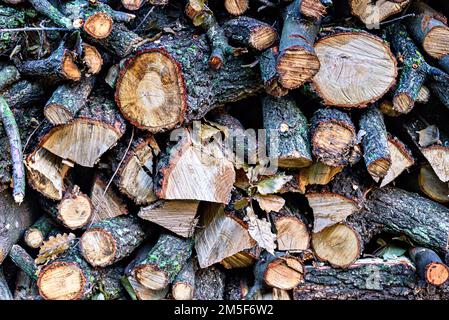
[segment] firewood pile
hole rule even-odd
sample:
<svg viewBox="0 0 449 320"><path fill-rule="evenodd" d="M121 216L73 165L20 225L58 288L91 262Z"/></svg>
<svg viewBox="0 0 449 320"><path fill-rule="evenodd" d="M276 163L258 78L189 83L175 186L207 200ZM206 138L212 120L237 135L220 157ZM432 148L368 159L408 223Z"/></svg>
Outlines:
<svg viewBox="0 0 449 320"><path fill-rule="evenodd" d="M4 0L0 5L0 149L0 299L185 300L435 299L449 299L448 269L449 205L449 36L447 1L385 0L66 0Z"/></svg>

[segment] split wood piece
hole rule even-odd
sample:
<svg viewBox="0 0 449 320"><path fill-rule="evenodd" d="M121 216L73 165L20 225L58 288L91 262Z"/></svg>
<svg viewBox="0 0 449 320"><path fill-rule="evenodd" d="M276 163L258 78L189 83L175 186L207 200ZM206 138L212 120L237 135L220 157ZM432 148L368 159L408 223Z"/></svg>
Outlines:
<svg viewBox="0 0 449 320"><path fill-rule="evenodd" d="M166 151L160 158L157 164L156 188L156 194L160 199L183 200L196 200L223 203L228 203L231 195L231 191L235 180L235 172L233 164L225 155L220 141L215 140L207 144L202 143L205 138L202 133L207 133L207 130L214 130L211 126L200 124L201 128L195 125L193 130L187 129L183 129L175 130L172 134L172 141L175 137L180 140L174 145L169 145Z"/></svg>
<svg viewBox="0 0 449 320"><path fill-rule="evenodd" d="M370 28L377 26L383 21L387 18L398 13L402 12L409 4L411 0L378 0L374 1L368 0L349 0L349 6L351 10L352 15L357 17L365 24Z"/></svg>
<svg viewBox="0 0 449 320"><path fill-rule="evenodd" d="M181 270L191 255L193 244L192 239L185 239L177 237L173 235L163 233L157 242L144 259L135 267L133 271L136 278L139 283L148 288L154 290L161 290L173 282L176 276Z"/></svg>
<svg viewBox="0 0 449 320"><path fill-rule="evenodd" d="M287 203L279 212L271 212L270 214L271 220L275 227L276 231L277 250L282 251L287 251L292 252L306 250L309 248L310 240L310 236L308 224L309 224L303 213L291 203Z"/></svg>
<svg viewBox="0 0 449 320"><path fill-rule="evenodd" d="M73 230L84 227L90 222L93 212L93 208L92 203L90 199L86 194L82 193L77 185L73 185L64 195L63 198L59 203L57 207L57 217L60 222L65 226L71 230Z"/></svg>
<svg viewBox="0 0 449 320"><path fill-rule="evenodd" d="M245 214L243 209L237 210L233 207L235 202L242 199L242 196L236 192L233 195L232 199L228 205L224 205L211 203L203 203L199 209L200 220L195 239L195 247L198 257L198 261L201 268L205 268L221 261L243 250L251 248L256 244L249 234L247 222L243 221Z"/></svg>
<svg viewBox="0 0 449 320"><path fill-rule="evenodd" d="M84 65L87 69L86 72L90 75L98 74L101 70L103 65L103 60L102 56L96 47L88 44L86 43L82 43L82 52L83 50L82 60Z"/></svg>
<svg viewBox="0 0 449 320"><path fill-rule="evenodd" d="M20 246L16 244L14 244L9 252L9 256L14 264L27 274L31 278L35 281L38 277L40 271L34 260L27 252L27 251Z"/></svg>
<svg viewBox="0 0 449 320"><path fill-rule="evenodd" d="M19 270L16 278L14 296L14 300L38 300L43 298L39 296L38 288L35 280L28 276L23 270Z"/></svg>
<svg viewBox="0 0 449 320"><path fill-rule="evenodd" d="M12 65L5 65L7 66L2 66L0 70L0 91L2 91L9 87L13 84L20 80L21 78L20 74L16 67Z"/></svg>
<svg viewBox="0 0 449 320"><path fill-rule="evenodd" d="M241 65L246 63L240 58L228 59L226 64L218 73L209 68L207 54L210 49L204 36L193 37L190 32L180 33L176 36L170 35L162 37L158 43L153 43L143 50L138 52L135 57L128 59L120 73L116 87L116 101L122 113L131 123L139 128L155 132L159 132L174 128L178 124L202 118L209 111L221 105L243 99L257 94L262 87L257 70L253 68L242 68ZM232 82L232 86L227 85Z"/></svg>
<svg viewBox="0 0 449 320"><path fill-rule="evenodd" d="M144 43L144 39L135 33L129 30L124 24L120 23L115 23L108 37L101 39L94 38L88 36L89 42L100 46L112 53L120 58L124 58L129 55L142 44Z"/></svg>
<svg viewBox="0 0 449 320"><path fill-rule="evenodd" d="M442 71L429 65L424 58L408 34L405 26L398 24L393 24L387 28L387 33L393 50L402 66L398 85L397 85L393 99L393 110L402 113L407 113L411 111L422 87L425 80L431 76L435 77L439 75L446 76Z"/></svg>
<svg viewBox="0 0 449 320"><path fill-rule="evenodd" d="M248 294L247 299L252 297L254 292L254 288L258 287L260 288L264 283L271 287L277 288L283 290L289 290L294 288L303 280L304 274L304 266L300 259L294 256L284 253L275 252L275 256L267 252L263 252L257 264L254 267L255 283Z"/></svg>
<svg viewBox="0 0 449 320"><path fill-rule="evenodd" d="M39 248L50 232L55 226L55 224L50 217L44 214L26 230L24 236L24 240L27 245L32 248L35 249Z"/></svg>
<svg viewBox="0 0 449 320"><path fill-rule="evenodd" d="M407 258L392 259L385 261L382 259L367 258L358 260L347 269L335 269L328 266L312 267L306 267L306 272L304 281L293 292L293 296L295 300L315 300L319 299L334 300L386 300L421 299L432 300L447 299L448 295L447 290L442 289L430 290L419 285L413 264Z"/></svg>
<svg viewBox="0 0 449 320"><path fill-rule="evenodd" d="M278 37L276 29L270 25L266 23L250 17L237 17L239 18L228 20L223 26L224 32L228 39L232 40L242 46L252 48L261 51L271 47L278 39Z"/></svg>
<svg viewBox="0 0 449 320"><path fill-rule="evenodd" d="M165 298L169 290L168 286L160 290L152 290L147 288L142 285L136 280L134 276L124 276L122 279L122 283L132 300L160 300Z"/></svg>
<svg viewBox="0 0 449 320"><path fill-rule="evenodd" d="M419 132L428 128L430 124L423 118L414 117L403 124L403 126L406 132L416 146L427 160L438 177L443 182L449 182L449 137L447 137L439 130L439 142L428 144L427 142L423 147L420 143L420 136Z"/></svg>
<svg viewBox="0 0 449 320"><path fill-rule="evenodd" d="M108 182L108 180L100 173L95 176L90 195L91 200L93 209L91 221L93 223L112 218L119 216L128 214L128 209L126 204L119 194L115 189L113 185L111 185L106 189Z"/></svg>
<svg viewBox="0 0 449 320"><path fill-rule="evenodd" d="M69 251L49 263L40 271L37 282L39 288L39 292L42 297L47 300L76 300L89 299L92 295L93 291L92 289L95 284L96 273L82 257L80 252L76 247L72 247Z"/></svg>
<svg viewBox="0 0 449 320"><path fill-rule="evenodd" d="M416 247L409 250L409 254L411 258L415 264L417 272L420 278L424 280L428 283L437 286L444 284L449 278L449 271L448 267L444 264L437 254L432 250L420 247Z"/></svg>
<svg viewBox="0 0 449 320"><path fill-rule="evenodd" d="M238 16L243 14L248 10L249 6L249 0L224 0L224 5L227 12L232 15Z"/></svg>
<svg viewBox="0 0 449 320"><path fill-rule="evenodd" d="M225 273L217 267L213 266L204 269L198 268L195 274L195 279L194 300L224 300L225 282Z"/></svg>
<svg viewBox="0 0 449 320"><path fill-rule="evenodd" d="M364 161L367 169L373 179L379 179L385 177L391 167L392 161L388 144L386 128L384 121L383 115L376 105L373 105L362 112L359 124L360 130L365 131L362 140Z"/></svg>
<svg viewBox="0 0 449 320"><path fill-rule="evenodd" d="M98 93L102 90L100 87L97 92L91 96L86 107L80 110L76 118L66 124L55 126L46 134L42 138L40 142L40 146L65 160L69 160L85 167L93 167L99 159L101 155L115 145L125 132L126 126L125 121L117 111L114 102L105 97L104 93Z"/></svg>
<svg viewBox="0 0 449 320"><path fill-rule="evenodd" d="M447 25L447 19L424 2L420 1L415 1L412 10L415 14L415 16L408 19L407 22L408 29L411 33L416 41L420 43L426 52L428 54L433 58L438 60L441 67L447 72L449 72L449 44L447 40L449 37L449 28Z"/></svg>
<svg viewBox="0 0 449 320"><path fill-rule="evenodd" d="M327 9L327 7L331 5L332 1L324 0L302 0L300 6L300 10L301 14L307 17L317 20L321 19L326 13Z"/></svg>
<svg viewBox="0 0 449 320"><path fill-rule="evenodd" d="M309 130L307 120L300 109L292 98L283 97L279 98L270 96L266 96L262 98L263 118L263 123L264 127L267 131L267 145L269 152L270 163L277 161L277 165L282 168L297 168L308 167L312 162L312 155L310 149L310 145ZM274 144L271 142L274 137Z"/></svg>
<svg viewBox="0 0 449 320"><path fill-rule="evenodd" d="M3 300L13 300L13 296L4 275L3 269L4 268L0 267L0 299Z"/></svg>
<svg viewBox="0 0 449 320"><path fill-rule="evenodd" d="M299 186L300 193L306 193L306 187L310 185L325 185L329 183L333 179L335 175L342 171L344 167L342 166L329 166L321 162L314 162L313 164L306 168L301 169L297 177Z"/></svg>
<svg viewBox="0 0 449 320"><path fill-rule="evenodd" d="M121 193L125 195L139 205L146 205L157 200L154 189L154 176L155 158L160 152L157 142L151 134L146 133L140 134L134 136L130 145L131 136L127 135L119 141L117 146L112 149L111 158L111 170L115 173L114 182Z"/></svg>
<svg viewBox="0 0 449 320"><path fill-rule="evenodd" d="M195 277L196 269L194 261L190 258L178 274L175 279L172 286L172 295L175 300L192 300L194 296L195 286Z"/></svg>
<svg viewBox="0 0 449 320"><path fill-rule="evenodd" d="M310 187L306 193L306 197L313 211L314 219L314 223L313 232L318 232L329 226L345 220L350 215L360 210L364 203L366 194L370 188L370 180L368 175L365 170L360 167L362 166L352 167L348 167L336 175L332 181L328 185Z"/></svg>
<svg viewBox="0 0 449 320"><path fill-rule="evenodd" d="M316 42L315 51L320 63L320 69L313 79L313 86L325 105L349 108L362 108L380 99L395 84L397 73L397 64L388 44L378 37L363 31L354 31L340 32L334 30Z"/></svg>
<svg viewBox="0 0 449 320"><path fill-rule="evenodd" d="M231 269L246 268L252 266L258 259L262 250L259 246L256 245L249 249L243 250L233 255L222 260L220 263L223 267L227 269Z"/></svg>
<svg viewBox="0 0 449 320"><path fill-rule="evenodd" d="M70 120L74 119L79 110L85 106L89 95L94 87L95 81L95 77L82 78L79 82L69 83L65 83L61 85L55 90L50 98L47 102L44 109L44 115L51 123L55 125L68 123Z"/></svg>
<svg viewBox="0 0 449 320"><path fill-rule="evenodd" d="M32 188L48 198L54 200L61 200L66 189L65 182L66 177L71 167L61 162L61 159L43 148L39 147L25 158L25 163L27 174L27 182Z"/></svg>
<svg viewBox="0 0 449 320"><path fill-rule="evenodd" d="M303 0L294 0L291 4L286 7L283 13L284 23L280 40L279 49L279 53L277 61L277 70L279 74L279 82L285 88L290 89L294 89L299 87L307 81L311 80L317 73L320 68L320 62L314 50L313 46L321 23L321 19L312 21L301 16L300 7Z"/></svg>
<svg viewBox="0 0 449 320"><path fill-rule="evenodd" d="M103 267L111 265L126 257L132 252L145 240L147 232L141 225L137 218L131 215L120 216L94 223L89 226L82 236L80 242L81 251L84 258L88 262L94 267Z"/></svg>
<svg viewBox="0 0 449 320"><path fill-rule="evenodd" d="M432 168L428 165L422 165L419 172L418 180L419 186L421 191L431 199L438 202L443 203L449 203L449 187L448 183L442 182L436 175Z"/></svg>
<svg viewBox="0 0 449 320"><path fill-rule="evenodd" d="M449 209L438 203L434 202L415 193L408 192L397 188L389 187L384 188L373 191L365 203L364 210L350 216L347 221L360 234L360 238L367 244L376 235L387 232L396 235L404 235L416 244L433 250L444 255L447 251L449 223Z"/></svg>
<svg viewBox="0 0 449 320"><path fill-rule="evenodd" d="M81 73L75 62L75 56L73 52L65 48L65 43L63 40L58 47L46 58L38 60L32 60L16 62L16 67L23 76L29 76L47 80L52 82L60 80L69 80L78 81L81 77Z"/></svg>
<svg viewBox="0 0 449 320"><path fill-rule="evenodd" d="M265 88L265 92L270 95L278 97L284 96L288 94L288 90L281 85L279 81L279 75L276 68L277 64L278 53L278 47L273 47L268 49L261 53L258 59L260 68L261 77Z"/></svg>
<svg viewBox="0 0 449 320"><path fill-rule="evenodd" d="M362 252L362 248L360 236L355 230L348 225L344 224L334 224L323 229L316 233L312 233L312 247L317 258L322 261L327 262L334 267L339 268L346 268L349 266L359 258Z"/></svg>
<svg viewBox="0 0 449 320"><path fill-rule="evenodd" d="M314 114L311 120L311 131L312 153L320 162L330 166L344 166L348 164L350 154L356 142L356 130L354 125L351 120L350 116L346 113L335 109L319 109Z"/></svg>
<svg viewBox="0 0 449 320"><path fill-rule="evenodd" d="M69 18L65 16L48 0L30 0L28 1L36 11L47 17L58 26L69 29L74 29L75 26L73 21Z"/></svg>
<svg viewBox="0 0 449 320"><path fill-rule="evenodd" d="M388 184L393 181L405 170L413 166L415 162L412 153L407 146L394 136L388 135L388 148L390 153L391 159L391 165L386 175L381 181L380 187L382 188Z"/></svg>
<svg viewBox="0 0 449 320"><path fill-rule="evenodd" d="M29 108L28 106L34 103L41 102L45 97L45 89L43 84L39 82L35 81L22 80L15 83L10 87L2 93L3 98L5 99L11 109L15 112L15 116L17 119L20 123L20 119L18 112L22 114L26 114L31 112L27 112ZM39 117L33 113L33 117ZM27 119L25 120L29 121L32 119ZM19 126L21 125L19 122Z"/></svg>
<svg viewBox="0 0 449 320"><path fill-rule="evenodd" d="M199 201L178 200L160 200L146 207L141 208L138 214L140 218L157 224L182 237L188 238L193 236L198 219L196 216L198 209Z"/></svg>
<svg viewBox="0 0 449 320"><path fill-rule="evenodd" d="M23 235L25 231L35 220L35 214L32 209L31 205L28 201L24 201L20 206L14 202L13 197L6 191L0 192L0 230L3 230L0 234L0 265L8 254L12 246L19 241L19 240Z"/></svg>

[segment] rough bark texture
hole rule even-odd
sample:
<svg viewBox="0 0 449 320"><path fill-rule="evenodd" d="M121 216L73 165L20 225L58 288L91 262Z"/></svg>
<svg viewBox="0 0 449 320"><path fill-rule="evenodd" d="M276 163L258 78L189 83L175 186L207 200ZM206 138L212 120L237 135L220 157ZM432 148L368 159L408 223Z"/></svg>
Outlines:
<svg viewBox="0 0 449 320"><path fill-rule="evenodd" d="M260 54L258 59L259 63L261 76L265 89L266 93L275 96L279 97L284 96L288 93L288 89L282 87L279 81L279 76L278 72L276 68L277 64L278 52L278 47L273 47L266 50Z"/></svg>
<svg viewBox="0 0 449 320"><path fill-rule="evenodd" d="M55 226L54 222L51 218L44 214L38 219L25 231L24 238L25 243L30 247L35 249L40 247L40 246L50 232Z"/></svg>
<svg viewBox="0 0 449 320"><path fill-rule="evenodd" d="M224 300L225 278L225 273L218 268L214 266L210 266L210 267L202 269L198 269L195 275L195 281L194 300Z"/></svg>

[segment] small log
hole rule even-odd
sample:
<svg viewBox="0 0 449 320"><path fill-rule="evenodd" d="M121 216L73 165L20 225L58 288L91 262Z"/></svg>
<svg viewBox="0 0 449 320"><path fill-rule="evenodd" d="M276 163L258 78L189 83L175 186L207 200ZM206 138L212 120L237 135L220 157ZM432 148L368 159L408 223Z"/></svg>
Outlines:
<svg viewBox="0 0 449 320"><path fill-rule="evenodd" d="M46 265L39 273L37 283L40 295L46 300L80 300L90 298L92 294L96 273L82 257L80 252L75 246L61 256Z"/></svg>
<svg viewBox="0 0 449 320"><path fill-rule="evenodd" d="M3 272L3 268L1 266L0 268L0 300L13 300L13 296L7 282Z"/></svg>
<svg viewBox="0 0 449 320"><path fill-rule="evenodd" d="M27 156L25 160L25 165L27 172L27 182L32 188L48 198L54 200L61 200L66 189L65 184L65 179L71 167L61 162L61 159L45 149L39 147Z"/></svg>
<svg viewBox="0 0 449 320"><path fill-rule="evenodd" d="M258 59L260 68L261 77L265 88L265 92L270 95L278 97L284 96L288 94L288 90L281 85L279 81L279 75L276 68L278 55L278 47L273 47L266 50L260 54Z"/></svg>
<svg viewBox="0 0 449 320"><path fill-rule="evenodd" d="M431 199L440 203L449 203L449 187L448 183L442 182L436 175L432 168L428 165L422 165L419 172L418 181L420 189L423 193Z"/></svg>
<svg viewBox="0 0 449 320"><path fill-rule="evenodd" d="M415 162L412 154L408 147L395 137L388 135L388 147L391 158L391 165L387 173L383 179L382 178L380 186L381 188L385 186L396 179L403 171L411 167Z"/></svg>
<svg viewBox="0 0 449 320"><path fill-rule="evenodd" d="M121 2L124 8L131 11L135 11L140 9L147 1L145 0L121 0Z"/></svg>
<svg viewBox="0 0 449 320"><path fill-rule="evenodd" d="M71 230L74 230L86 226L90 221L92 216L93 210L92 204L90 198L85 194L80 191L78 186L74 185L65 193L62 199L57 206L57 212L56 216L58 221L60 221L63 225Z"/></svg>
<svg viewBox="0 0 449 320"><path fill-rule="evenodd" d="M416 271L420 278L433 285L439 286L443 284L448 280L449 276L449 271L448 267L444 264L437 254L432 250L420 247L415 247L409 250L409 254L414 263L416 267Z"/></svg>
<svg viewBox="0 0 449 320"><path fill-rule="evenodd" d="M21 77L19 72L15 66L11 65L2 66L2 67L0 71L0 91L4 90L13 84L20 80Z"/></svg>
<svg viewBox="0 0 449 320"><path fill-rule="evenodd" d="M114 182L121 193L125 195L139 205L146 205L153 202L157 199L154 192L153 175L155 156L159 154L159 148L155 139L151 134L138 134L137 137L134 137L130 146L130 139L129 135L125 136L112 151L110 159L111 163L111 170L115 173Z"/></svg>
<svg viewBox="0 0 449 320"><path fill-rule="evenodd" d="M253 18L247 17L239 17L235 19L228 20L223 26L224 31L227 38L234 41L240 45L248 48L252 48L256 50L261 51L271 47L277 40L278 36L275 28L268 24Z"/></svg>
<svg viewBox="0 0 449 320"><path fill-rule="evenodd" d="M44 214L25 231L24 238L25 243L31 248L35 249L39 248L50 232L55 226L55 224L50 217Z"/></svg>
<svg viewBox="0 0 449 320"><path fill-rule="evenodd" d="M198 257L198 261L201 268L205 268L221 261L226 258L246 249L252 248L255 244L248 232L248 224L242 220L245 215L244 209L236 210L232 204L243 197L235 192L229 205L225 205L210 203L204 203L199 209L200 220L195 239L195 247Z"/></svg>
<svg viewBox="0 0 449 320"><path fill-rule="evenodd" d="M348 0L352 15L358 17L369 28L380 25L378 24L383 21L389 17L396 14L401 12L410 4L410 0L378 0L374 1L366 0Z"/></svg>
<svg viewBox="0 0 449 320"><path fill-rule="evenodd" d="M103 267L111 265L126 257L132 252L145 240L147 232L140 224L137 218L131 215L120 216L94 223L89 226L80 239L80 246L82 254L86 261L90 263L93 267Z"/></svg>
<svg viewBox="0 0 449 320"><path fill-rule="evenodd" d="M141 208L137 215L142 219L155 223L182 237L189 238L193 235L198 219L196 216L198 209L199 201L175 200L169 201L161 200L142 208Z"/></svg>
<svg viewBox="0 0 449 320"><path fill-rule="evenodd" d="M408 29L416 41L421 44L425 51L433 58L438 60L440 66L447 72L449 72L449 45L447 42L449 35L449 28L447 25L447 19L424 2L420 1L416 1L413 5L412 10L416 15L407 20Z"/></svg>
<svg viewBox="0 0 449 320"><path fill-rule="evenodd" d="M325 185L329 183L335 176L337 174L343 170L344 166L329 166L321 162L314 162L313 164L306 168L301 169L298 175L298 179L299 189L301 193L305 193L307 185Z"/></svg>
<svg viewBox="0 0 449 320"><path fill-rule="evenodd" d="M221 141L213 141L207 144L203 141L202 130L208 130L212 127L200 125L202 127L195 127L193 131L187 129L175 130L176 135L179 140L176 144L168 146L166 151L160 158L157 164L156 189L156 194L160 199L183 200L197 200L221 203L228 203L235 178L235 172L233 163L226 157L222 149ZM188 175L184 174L189 171Z"/></svg>
<svg viewBox="0 0 449 320"><path fill-rule="evenodd" d="M124 120L116 110L113 101L100 94L101 87L92 96L85 108L79 111L77 118L64 125L59 125L54 127L40 139L40 146L44 148L63 159L72 161L82 166L93 167L103 153L113 146L121 137L125 132L126 125Z"/></svg>
<svg viewBox="0 0 449 320"><path fill-rule="evenodd" d="M132 276L126 276L122 278L122 284L125 288L125 289L131 297L132 300L160 300L165 298L169 290L168 286L161 290L152 290L147 288L142 285Z"/></svg>
<svg viewBox="0 0 449 320"><path fill-rule="evenodd" d="M356 136L355 127L347 113L334 109L319 109L314 114L311 120L311 131L312 153L320 162L330 166L346 166L349 162L349 156L356 141Z"/></svg>
<svg viewBox="0 0 449 320"><path fill-rule="evenodd" d="M110 185L107 189L108 180L99 172L95 177L90 194L90 198L92 203L93 210L92 215L91 222L96 222L112 218L119 216L128 214L128 209L126 204L118 193L118 191L114 190L114 186Z"/></svg>
<svg viewBox="0 0 449 320"><path fill-rule="evenodd" d="M59 11L50 1L46 0L29 0L28 2L32 5L35 10L48 18L57 25L61 26L61 27L69 29L69 30L74 28L74 22Z"/></svg>
<svg viewBox="0 0 449 320"><path fill-rule="evenodd" d="M291 4L286 7L283 13L284 23L280 40L279 49L279 55L277 61L277 70L279 74L279 82L285 88L290 89L294 89L299 87L307 81L313 78L320 68L320 62L314 50L313 46L321 23L321 18L315 21L311 21L301 16L300 7L303 0L294 0Z"/></svg>
<svg viewBox="0 0 449 320"><path fill-rule="evenodd" d="M194 296L195 286L195 264L191 258L184 266L178 274L175 279L172 286L172 295L175 300L192 300Z"/></svg>
<svg viewBox="0 0 449 320"><path fill-rule="evenodd" d="M270 148L270 155L269 153L270 163L277 160L277 165L282 168L300 168L309 166L312 161L312 155L310 149L310 143L307 119L292 98L281 98L266 96L262 99L263 117L263 121L264 127L267 131L267 144ZM275 137L278 141L274 151L270 147L274 146L271 142L271 135L276 131Z"/></svg>
<svg viewBox="0 0 449 320"><path fill-rule="evenodd" d="M34 280L37 280L39 272L39 269L35 263L34 259L19 245L16 244L12 246L10 253L9 251L9 256L14 264L27 274L31 278Z"/></svg>
<svg viewBox="0 0 449 320"><path fill-rule="evenodd" d="M8 192L4 191L0 193L0 230L3 230L0 234L0 265L8 254L12 246L17 243L25 231L34 221L35 214L32 209L31 205L28 201L24 201L20 206L15 203L11 195Z"/></svg>
<svg viewBox="0 0 449 320"><path fill-rule="evenodd" d="M309 248L310 240L310 236L307 219L302 212L291 204L287 204L278 212L271 212L270 214L271 220L275 227L277 239L277 250L293 252L302 250L306 250Z"/></svg>
<svg viewBox="0 0 449 320"><path fill-rule="evenodd" d="M214 266L210 266L210 267L203 269L198 268L195 274L195 279L194 300L224 300L225 280L225 273L218 268Z"/></svg>
<svg viewBox="0 0 449 320"><path fill-rule="evenodd" d="M78 81L81 77L81 73L75 62L75 58L74 53L65 47L65 43L63 40L58 47L47 58L38 60L21 61L16 63L16 67L23 76L29 76L43 79L44 78L48 81L69 80Z"/></svg>
<svg viewBox="0 0 449 320"><path fill-rule="evenodd" d="M82 44L82 48L83 52L82 59L84 65L87 69L86 72L90 75L98 74L101 70L103 65L103 60L102 56L96 47L91 45L84 42Z"/></svg>
<svg viewBox="0 0 449 320"><path fill-rule="evenodd" d="M53 93L51 97L47 102L44 109L44 115L51 123L56 125L68 123L70 120L74 119L79 110L84 107L95 83L95 78L89 77L81 80L81 81L73 83L65 83L59 86Z"/></svg>
<svg viewBox="0 0 449 320"><path fill-rule="evenodd" d="M438 130L439 134L439 141L433 142L433 139L427 143L420 142L420 134L421 130L426 130L430 125L424 118L418 117L411 117L402 125L406 133L431 166L435 173L442 182L449 182L449 145L448 147L449 139L441 130ZM425 132L422 132L422 135L426 136Z"/></svg>
<svg viewBox="0 0 449 320"><path fill-rule="evenodd" d="M148 288L154 290L161 290L173 282L176 276L181 270L191 254L193 244L191 239L183 239L169 234L163 233L157 242L144 258L143 261L139 262L133 271L136 278L139 283Z"/></svg>
<svg viewBox="0 0 449 320"><path fill-rule="evenodd" d="M362 139L364 162L365 160L366 167L373 179L379 179L385 177L391 166L392 161L388 145L386 127L384 122L383 115L376 105L374 105L364 110L361 116L359 124L360 130L363 130L365 134Z"/></svg>
<svg viewBox="0 0 449 320"><path fill-rule="evenodd" d="M418 283L413 264L407 259L394 259L385 261L381 259L375 259L370 258L358 260L347 269L335 269L328 266L312 267L306 267L305 281L293 290L293 296L295 300L315 300L319 299L334 300L386 300L419 299L432 300L447 299L448 295L444 290L429 290L425 288L421 288Z"/></svg>
<svg viewBox="0 0 449 320"><path fill-rule="evenodd" d="M355 31L339 32L334 30L316 42L315 51L320 63L319 71L313 79L313 86L325 105L349 108L362 108L380 99L394 85L397 74L397 67L396 60L387 43L375 36L363 31ZM370 54L366 54L368 46Z"/></svg>
<svg viewBox="0 0 449 320"><path fill-rule="evenodd" d="M122 113L131 123L139 128L154 132L158 132L173 128L178 124L201 118L209 111L221 105L255 95L260 91L261 85L257 71L250 68L242 68L241 65L246 63L240 58L230 58L219 72L209 69L207 56L210 49L204 36L192 37L192 33L188 32L172 36L162 37L158 43L153 43L137 53L135 57L128 59L121 71L116 86L116 101ZM227 86L232 81L233 86Z"/></svg>
<svg viewBox="0 0 449 320"><path fill-rule="evenodd" d="M248 10L249 6L249 0L224 0L224 5L227 12L232 15L238 16L243 14Z"/></svg>

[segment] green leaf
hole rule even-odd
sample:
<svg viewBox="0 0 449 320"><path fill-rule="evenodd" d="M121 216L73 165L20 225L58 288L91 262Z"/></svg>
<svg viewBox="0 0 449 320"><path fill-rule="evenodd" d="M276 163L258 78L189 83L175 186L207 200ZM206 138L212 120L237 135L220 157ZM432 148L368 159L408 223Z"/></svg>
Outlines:
<svg viewBox="0 0 449 320"><path fill-rule="evenodd" d="M283 174L279 174L279 175L272 176L264 179L257 184L257 189L260 194L264 195L271 194L279 192L286 183L290 181L293 177L291 176L287 176Z"/></svg>
<svg viewBox="0 0 449 320"><path fill-rule="evenodd" d="M390 244L383 248L376 254L377 256L382 258L385 260L394 259L404 255L405 254L407 250L402 247L396 246L397 245L392 245Z"/></svg>

